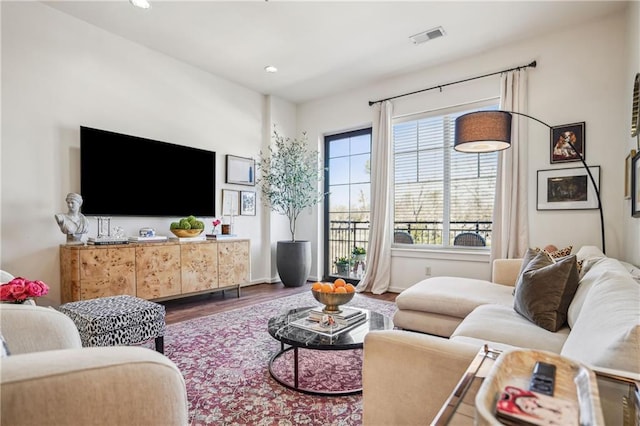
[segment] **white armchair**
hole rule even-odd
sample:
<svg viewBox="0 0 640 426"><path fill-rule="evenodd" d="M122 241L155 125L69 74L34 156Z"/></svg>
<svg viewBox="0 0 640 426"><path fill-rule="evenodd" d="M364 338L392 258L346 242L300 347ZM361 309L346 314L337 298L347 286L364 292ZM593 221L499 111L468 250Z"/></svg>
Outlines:
<svg viewBox="0 0 640 426"><path fill-rule="evenodd" d="M75 325L67 316L51 308L14 304L0 304L0 329L11 355L1 358L0 384L1 404L0 418L3 424L12 425L183 425L188 423L188 406L184 379L175 364L165 356L150 349L138 347L101 347L83 348Z"/></svg>

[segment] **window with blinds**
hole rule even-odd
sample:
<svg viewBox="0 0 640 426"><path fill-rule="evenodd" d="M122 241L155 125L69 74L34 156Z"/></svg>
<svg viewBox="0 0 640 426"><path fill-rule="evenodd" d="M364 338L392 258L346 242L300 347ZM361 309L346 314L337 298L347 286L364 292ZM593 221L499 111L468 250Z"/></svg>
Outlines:
<svg viewBox="0 0 640 426"><path fill-rule="evenodd" d="M394 181L394 220L395 242L442 246L452 246L457 245L486 247L490 246L498 153L469 154L457 152L453 148L456 118L466 113L481 110L494 110L498 107L494 102L468 105L464 108L442 110L394 120L393 129L394 159L395 176ZM408 240L399 237L406 236Z"/></svg>

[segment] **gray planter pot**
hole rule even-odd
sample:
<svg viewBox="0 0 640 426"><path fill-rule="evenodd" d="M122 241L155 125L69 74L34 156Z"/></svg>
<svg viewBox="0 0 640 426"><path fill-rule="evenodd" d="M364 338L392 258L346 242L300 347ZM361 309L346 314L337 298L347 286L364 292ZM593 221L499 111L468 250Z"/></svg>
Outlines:
<svg viewBox="0 0 640 426"><path fill-rule="evenodd" d="M347 262L347 264L336 264L336 267L338 275L342 275L344 276L348 275L350 266Z"/></svg>
<svg viewBox="0 0 640 426"><path fill-rule="evenodd" d="M311 256L311 246L310 241L277 241L277 270L283 285L287 287L298 287L305 284L310 273L312 259Z"/></svg>

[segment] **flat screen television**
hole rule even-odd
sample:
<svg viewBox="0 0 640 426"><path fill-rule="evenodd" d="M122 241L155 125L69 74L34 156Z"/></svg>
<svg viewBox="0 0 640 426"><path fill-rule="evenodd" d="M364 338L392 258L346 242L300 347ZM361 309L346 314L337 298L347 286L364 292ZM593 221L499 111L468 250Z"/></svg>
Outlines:
<svg viewBox="0 0 640 426"><path fill-rule="evenodd" d="M215 217L215 187L216 159L215 152L82 126L80 130L80 179L83 201L81 212L86 215L111 216L185 217L189 215L208 217Z"/></svg>

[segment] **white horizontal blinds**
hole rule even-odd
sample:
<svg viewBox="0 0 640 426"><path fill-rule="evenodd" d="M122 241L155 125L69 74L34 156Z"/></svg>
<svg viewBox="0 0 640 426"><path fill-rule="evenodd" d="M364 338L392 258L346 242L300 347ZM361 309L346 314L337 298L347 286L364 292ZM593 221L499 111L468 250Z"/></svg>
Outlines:
<svg viewBox="0 0 640 426"><path fill-rule="evenodd" d="M485 154L473 154L459 153L453 149L456 116L480 109L496 109L496 104L488 107L451 111L441 110L432 115L424 115L416 119L395 123L393 128L395 177L394 186L394 221L396 230L410 230L417 244L452 246L455 235L465 230L490 230L494 199L497 153Z"/></svg>
<svg viewBox="0 0 640 426"><path fill-rule="evenodd" d="M395 229L406 231L420 231L413 240L418 244L428 244L427 235L422 230L429 229L441 229L444 201L444 148L442 144L443 134L442 117L433 117L419 120L410 121L394 125L394 162L395 178L394 211ZM442 232L438 231L437 234L431 233L432 237L438 239Z"/></svg>
<svg viewBox="0 0 640 426"><path fill-rule="evenodd" d="M477 232L484 236L484 231L491 229L491 225L495 194L495 183L496 179L498 152L478 154L461 153L453 150L453 141L450 141L451 163L450 177L451 181L450 191L451 197L449 220L451 224L449 239L449 244L453 244L453 238L460 233L466 231ZM497 108L481 108L484 110ZM462 114L456 114L454 118Z"/></svg>

